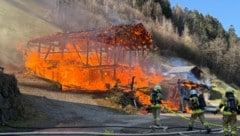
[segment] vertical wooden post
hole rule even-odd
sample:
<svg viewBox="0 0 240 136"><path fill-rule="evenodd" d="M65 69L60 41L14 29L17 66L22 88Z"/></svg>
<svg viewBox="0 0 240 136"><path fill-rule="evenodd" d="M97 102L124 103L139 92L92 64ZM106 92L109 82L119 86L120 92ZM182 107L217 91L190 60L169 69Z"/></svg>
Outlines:
<svg viewBox="0 0 240 136"><path fill-rule="evenodd" d="M116 39L117 41L116 36L116 30L115 32L115 38L114 51L114 55L113 53L114 57L114 80L116 80Z"/></svg>
<svg viewBox="0 0 240 136"><path fill-rule="evenodd" d="M88 39L87 44L86 57L86 65L88 66L89 53L89 41Z"/></svg>
<svg viewBox="0 0 240 136"><path fill-rule="evenodd" d="M100 42L100 56L99 60L100 60L99 64L101 67L102 63L102 44Z"/></svg>
<svg viewBox="0 0 240 136"><path fill-rule="evenodd" d="M134 84L135 76L132 77L131 86L131 92L130 92L132 96L133 100L133 101L135 108L138 108L137 103L135 97L134 93L135 94Z"/></svg>

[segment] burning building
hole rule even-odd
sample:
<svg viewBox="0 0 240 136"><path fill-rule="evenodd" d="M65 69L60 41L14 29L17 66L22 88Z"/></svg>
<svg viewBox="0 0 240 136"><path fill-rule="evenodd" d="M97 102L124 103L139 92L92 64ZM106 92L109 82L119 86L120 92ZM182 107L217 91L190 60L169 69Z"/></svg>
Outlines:
<svg viewBox="0 0 240 136"><path fill-rule="evenodd" d="M151 37L142 24L135 25L127 25L113 26L102 29L86 31L57 33L55 34L31 40L27 43L26 60L25 66L37 75L57 82L62 85L62 90L106 90L107 85L113 86L116 82L120 80L122 84L129 84L132 76L136 76L136 85L139 87L148 86L149 82L158 83L162 76L156 73L148 75L144 71L144 64L139 62L144 62L151 51L157 49Z"/></svg>
<svg viewBox="0 0 240 136"><path fill-rule="evenodd" d="M147 32L142 24L138 24L136 25L127 25L113 26L101 29L87 31L58 33L31 40L27 43L26 60L25 64L28 69L32 71L37 75L60 83L63 91L69 90L86 91L104 91L117 85L124 86L128 86L128 90L133 91L135 97L140 101L142 105L150 105L149 88L150 87L161 82L163 78L162 74L152 70L153 66L151 65L152 61L149 59L152 51L156 50L157 48L148 32ZM180 100L177 88L175 88L176 82L173 87L167 83L162 82L163 87L167 95L163 103L167 108L174 110L179 110L179 102ZM147 92L142 90L142 88L148 88ZM133 82L133 77L135 77Z"/></svg>
<svg viewBox="0 0 240 136"><path fill-rule="evenodd" d="M179 67L174 67L169 70L168 73L170 76L167 78L166 76L164 79L161 84L162 84L164 89L167 90L168 94L168 100L173 102L176 110L180 110L183 112L189 112L188 103L188 102L183 99L185 98L189 98L191 89L201 88L208 91L210 89L208 85L205 83L203 83L203 81L202 77L204 77L203 72L201 69L196 66L177 66ZM205 92L200 92L203 93Z"/></svg>

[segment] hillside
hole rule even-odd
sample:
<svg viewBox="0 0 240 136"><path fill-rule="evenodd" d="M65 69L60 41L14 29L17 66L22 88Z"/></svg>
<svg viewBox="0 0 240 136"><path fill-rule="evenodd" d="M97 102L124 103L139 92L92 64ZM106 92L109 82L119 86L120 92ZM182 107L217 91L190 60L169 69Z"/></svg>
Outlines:
<svg viewBox="0 0 240 136"><path fill-rule="evenodd" d="M7 1L3 0L1 1L0 2L0 35L0 65L11 65L20 68L24 66L23 57L21 53L20 53L18 49L24 48L26 45L27 41L33 38L36 38L40 36L50 34L56 32L61 31L61 29L35 16L30 13L28 13L20 8L15 6L11 4L11 1ZM31 7L30 4L29 7Z"/></svg>

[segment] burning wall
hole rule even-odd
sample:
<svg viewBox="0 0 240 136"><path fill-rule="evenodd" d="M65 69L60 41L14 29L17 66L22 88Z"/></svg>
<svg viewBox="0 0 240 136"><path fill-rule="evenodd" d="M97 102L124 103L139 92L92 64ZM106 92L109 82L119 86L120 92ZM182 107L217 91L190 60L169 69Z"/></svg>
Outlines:
<svg viewBox="0 0 240 136"><path fill-rule="evenodd" d="M141 23L136 25L127 25L113 26L102 29L88 31L59 33L35 39L28 42L28 49L26 52L26 67L28 68L36 74L45 78L53 80L62 84L63 90L106 90L106 85L109 84L113 86L118 78L121 82L121 84L129 84L132 76L136 76L136 87L148 86L149 82L158 83L163 77L157 73L146 74L146 69L140 62L146 61L146 57L150 51L156 49L152 39Z"/></svg>

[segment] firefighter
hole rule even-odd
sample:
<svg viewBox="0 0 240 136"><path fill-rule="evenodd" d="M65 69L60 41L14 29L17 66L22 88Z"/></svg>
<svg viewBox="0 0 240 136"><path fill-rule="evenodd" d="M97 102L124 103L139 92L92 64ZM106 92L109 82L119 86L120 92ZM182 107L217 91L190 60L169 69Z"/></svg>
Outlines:
<svg viewBox="0 0 240 136"><path fill-rule="evenodd" d="M197 90L196 89L192 89L190 92L190 98L185 98L188 102L189 100L190 107L192 111L191 116L189 123L189 127L188 127L187 131L191 131L193 130L193 126L196 119L199 118L200 121L207 131L207 133L210 133L211 130L208 125L206 121L205 122L204 111L204 106L201 104L204 103L200 101Z"/></svg>
<svg viewBox="0 0 240 136"><path fill-rule="evenodd" d="M222 99L219 105L217 110L214 112L215 114L221 110L223 107L223 128L225 136L231 135L232 136L236 136L237 134L237 114L238 114L240 110L240 106L239 102L234 95L233 89L229 87L229 88L226 89L225 95ZM230 135L229 133L230 131Z"/></svg>
<svg viewBox="0 0 240 136"><path fill-rule="evenodd" d="M162 94L161 93L162 89L161 86L157 85L155 85L154 88L153 88L151 93L150 96L151 107L154 120L154 126L160 126L160 106L162 98Z"/></svg>

